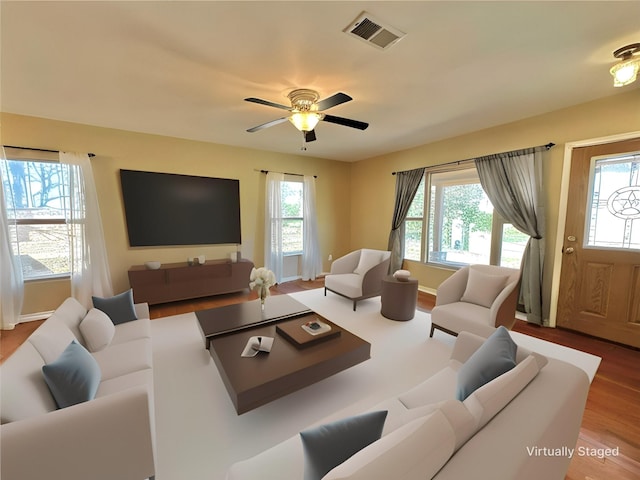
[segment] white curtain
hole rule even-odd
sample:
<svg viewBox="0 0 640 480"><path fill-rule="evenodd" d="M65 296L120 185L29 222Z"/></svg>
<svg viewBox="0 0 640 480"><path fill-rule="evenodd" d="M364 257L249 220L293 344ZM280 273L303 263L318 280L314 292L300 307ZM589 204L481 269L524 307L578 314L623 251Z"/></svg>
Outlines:
<svg viewBox="0 0 640 480"><path fill-rule="evenodd" d="M303 244L302 267L302 280L315 280L322 270L322 265L320 248L319 244L315 195L315 177L305 175L303 179Z"/></svg>
<svg viewBox="0 0 640 480"><path fill-rule="evenodd" d="M15 228L15 224L11 225L8 219L3 186L7 169L6 158L2 147L0 161L1 165L0 172L0 329L12 329L19 321L23 300L23 276L19 256L13 252L10 238L10 228Z"/></svg>
<svg viewBox="0 0 640 480"><path fill-rule="evenodd" d="M70 204L68 210L68 223L70 231L71 247L71 292L73 297L88 308L92 305L92 295L103 297L108 297L113 295L112 287L100 212L94 178L90 161L88 155L69 152L60 152L60 162L69 165Z"/></svg>
<svg viewBox="0 0 640 480"><path fill-rule="evenodd" d="M282 282L283 268L282 222L281 211L281 184L284 180L284 174L275 172L268 172L266 176L266 195L265 226L264 249L264 259L265 267L273 272L277 283Z"/></svg>

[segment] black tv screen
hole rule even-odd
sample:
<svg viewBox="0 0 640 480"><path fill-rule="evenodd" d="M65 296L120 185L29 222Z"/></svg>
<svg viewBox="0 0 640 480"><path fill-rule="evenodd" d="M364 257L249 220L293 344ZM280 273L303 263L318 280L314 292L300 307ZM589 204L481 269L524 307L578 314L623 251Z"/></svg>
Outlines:
<svg viewBox="0 0 640 480"><path fill-rule="evenodd" d="M239 180L126 170L120 170L120 175L129 242L131 247L218 244L241 244Z"/></svg>

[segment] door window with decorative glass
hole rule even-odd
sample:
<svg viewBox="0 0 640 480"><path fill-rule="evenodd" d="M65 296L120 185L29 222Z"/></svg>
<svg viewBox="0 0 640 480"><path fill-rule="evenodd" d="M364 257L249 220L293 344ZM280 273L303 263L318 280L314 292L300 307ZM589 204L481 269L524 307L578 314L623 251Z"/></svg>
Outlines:
<svg viewBox="0 0 640 480"><path fill-rule="evenodd" d="M587 210L589 214L586 223L586 248L591 247L634 250L640 250L640 153L600 157L592 159L589 195Z"/></svg>

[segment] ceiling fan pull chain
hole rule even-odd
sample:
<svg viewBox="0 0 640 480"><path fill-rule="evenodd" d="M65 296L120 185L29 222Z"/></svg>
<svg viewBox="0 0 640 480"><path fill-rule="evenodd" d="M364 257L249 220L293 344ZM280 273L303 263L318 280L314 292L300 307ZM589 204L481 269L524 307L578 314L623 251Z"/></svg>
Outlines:
<svg viewBox="0 0 640 480"><path fill-rule="evenodd" d="M302 142L301 151L307 151L306 142L306 132L303 131L302 134Z"/></svg>

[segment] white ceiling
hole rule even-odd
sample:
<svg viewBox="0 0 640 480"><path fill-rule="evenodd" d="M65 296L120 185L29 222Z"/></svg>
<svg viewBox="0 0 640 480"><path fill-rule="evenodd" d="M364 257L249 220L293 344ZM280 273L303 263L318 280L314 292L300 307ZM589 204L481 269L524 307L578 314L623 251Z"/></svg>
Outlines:
<svg viewBox="0 0 640 480"><path fill-rule="evenodd" d="M287 104L286 93L295 88L315 88L323 98L342 91L355 99L332 109L327 113L369 122L366 132L323 122L315 129L319 140L309 144L306 155L350 162L533 116L639 87L640 82L615 90L608 69L614 62L612 51L626 44L640 42L640 1L499 2L360 1L236 2L1 2L1 103L3 111L81 123L286 153L300 153L301 134L288 122L251 134L246 129L282 116L282 110L242 101L247 96ZM342 32L363 11L408 34L389 50L381 51Z"/></svg>

